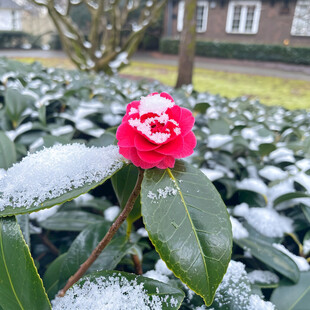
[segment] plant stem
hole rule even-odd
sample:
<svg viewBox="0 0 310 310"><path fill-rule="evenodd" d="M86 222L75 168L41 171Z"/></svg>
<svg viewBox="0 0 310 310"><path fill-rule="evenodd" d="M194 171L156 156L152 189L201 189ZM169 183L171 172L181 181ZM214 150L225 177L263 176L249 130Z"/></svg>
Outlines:
<svg viewBox="0 0 310 310"><path fill-rule="evenodd" d="M93 251L87 260L83 263L75 274L69 278L64 288L59 292L58 296L63 297L68 289L80 279L95 261L101 253L111 240L121 225L125 220L129 214L132 210L135 202L141 190L141 186L144 174L144 169L139 168L138 178L135 186L122 212L121 213L112 225L107 233L97 246Z"/></svg>
<svg viewBox="0 0 310 310"><path fill-rule="evenodd" d="M143 273L142 265L140 260L138 256L139 255L133 254L132 257L133 262L135 267L135 271L137 275L142 275Z"/></svg>

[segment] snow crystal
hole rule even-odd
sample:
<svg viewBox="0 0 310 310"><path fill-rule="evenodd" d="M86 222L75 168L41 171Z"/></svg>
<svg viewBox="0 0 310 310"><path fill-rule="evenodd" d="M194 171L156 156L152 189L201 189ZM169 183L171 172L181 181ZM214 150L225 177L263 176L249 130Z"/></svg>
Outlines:
<svg viewBox="0 0 310 310"><path fill-rule="evenodd" d="M117 206L112 206L108 208L104 211L104 216L106 220L113 222L118 215L120 211L120 208Z"/></svg>
<svg viewBox="0 0 310 310"><path fill-rule="evenodd" d="M29 208L34 204L38 205L46 200L58 197L70 190L84 186L93 182L99 182L114 172L122 167L124 158L119 154L118 147L112 146L97 148L93 147L89 148L81 144L73 144L69 145L57 145L50 148L46 148L34 154L28 154L20 163L14 164L11 168L7 170L6 176L0 179L0 186L2 193L0 197L0 210L4 210L5 206L10 205L15 208L24 207Z"/></svg>
<svg viewBox="0 0 310 310"><path fill-rule="evenodd" d="M245 265L240 262L237 262L232 260L229 264L227 271L223 279L216 292L214 300L220 307L231 304L235 305L234 309L261 310L271 310L275 309L272 303L263 301L258 295L251 294L251 288L247 274L245 270Z"/></svg>
<svg viewBox="0 0 310 310"><path fill-rule="evenodd" d="M283 179L286 177L287 177L287 172L286 172L279 168L274 166L265 166L264 168L259 171L259 175L269 180L269 181L273 181Z"/></svg>
<svg viewBox="0 0 310 310"><path fill-rule="evenodd" d="M274 305L270 302L267 301L267 302L261 299L260 296L256 295L251 295L249 301L249 305L247 309L248 310L275 310L275 305Z"/></svg>
<svg viewBox="0 0 310 310"><path fill-rule="evenodd" d="M174 102L166 98L160 96L160 94L156 94L152 96L141 97L141 99L139 107L140 116L141 116L148 113L154 113L158 115L160 115L164 113L168 108L172 108L174 106Z"/></svg>
<svg viewBox="0 0 310 310"><path fill-rule="evenodd" d="M160 260L159 259L155 265L155 270L163 275L172 275L173 273L172 271L167 268L169 267L167 267L165 262L161 259Z"/></svg>
<svg viewBox="0 0 310 310"><path fill-rule="evenodd" d="M82 285L80 284L76 285L69 289L64 297L57 297L52 302L53 310L65 310L69 309L80 310L91 310L95 309L116 310L161 310L164 302L168 305L172 303L175 304L175 299L168 302L168 295L164 297L161 297L154 295L150 297L145 290L142 283L138 284L136 280L128 281L126 278L122 277L121 278L110 276L106 278L102 276L96 279L96 283L91 282L87 279Z"/></svg>
<svg viewBox="0 0 310 310"><path fill-rule="evenodd" d="M284 233L289 233L293 231L293 220L289 218L279 214L279 213L272 209L266 208L249 208L248 213L243 215L249 224L262 234L269 237L283 237Z"/></svg>
<svg viewBox="0 0 310 310"><path fill-rule="evenodd" d="M254 284L255 282L262 283L270 284L279 282L279 277L275 274L269 271L265 270L255 270L249 273L248 272L248 277L251 283Z"/></svg>
<svg viewBox="0 0 310 310"><path fill-rule="evenodd" d="M310 251L310 239L306 240L305 240L303 244L303 252L306 256Z"/></svg>
<svg viewBox="0 0 310 310"><path fill-rule="evenodd" d="M0 169L0 181L6 174L6 170L1 168Z"/></svg>
<svg viewBox="0 0 310 310"><path fill-rule="evenodd" d="M224 175L225 174L221 171L212 170L212 169L201 168L200 170L207 176L209 180L213 182L214 181L223 177Z"/></svg>
<svg viewBox="0 0 310 310"><path fill-rule="evenodd" d="M230 261L227 271L223 279L216 292L214 300L216 302L221 306L228 304L230 304L233 300L236 305L243 305L247 303L248 295L250 294L251 290L249 283L247 281L247 274L245 270L245 265L240 262ZM220 293L223 292L223 294Z"/></svg>
<svg viewBox="0 0 310 310"><path fill-rule="evenodd" d="M229 135L213 134L208 137L208 144L207 144L209 148L218 148L228 143L229 142L231 142L233 138L230 136Z"/></svg>
<svg viewBox="0 0 310 310"><path fill-rule="evenodd" d="M169 196L175 196L177 193L177 189L176 189L172 187L167 186L163 189L157 189L157 194L151 191L148 192L147 197L152 200L158 200L162 198L167 198Z"/></svg>
<svg viewBox="0 0 310 310"><path fill-rule="evenodd" d="M39 222L43 221L50 217L56 213L57 213L58 209L59 209L60 205L56 205L51 208L45 209L35 212L31 213L29 216L30 219L33 220L37 220Z"/></svg>
<svg viewBox="0 0 310 310"><path fill-rule="evenodd" d="M273 247L277 249L291 258L296 264L300 271L308 271L309 269L309 265L306 259L300 256L295 255L288 250L281 244L273 243Z"/></svg>
<svg viewBox="0 0 310 310"><path fill-rule="evenodd" d="M236 239L240 239L245 238L249 236L249 234L248 232L238 220L233 217L230 217L230 219L232 226L232 230L233 238Z"/></svg>

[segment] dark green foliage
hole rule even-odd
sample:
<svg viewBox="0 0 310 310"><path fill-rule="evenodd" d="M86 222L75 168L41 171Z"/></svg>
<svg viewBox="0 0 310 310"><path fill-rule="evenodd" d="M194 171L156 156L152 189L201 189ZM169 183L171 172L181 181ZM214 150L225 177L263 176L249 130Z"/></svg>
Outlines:
<svg viewBox="0 0 310 310"><path fill-rule="evenodd" d="M200 56L209 57L235 59L241 59L263 61L277 61L287 63L301 64L310 65L310 48L304 47L290 47L278 45L248 44L221 42L196 41L196 55ZM174 39L165 38L160 41L160 50L162 53L173 54L178 54L179 41Z"/></svg>

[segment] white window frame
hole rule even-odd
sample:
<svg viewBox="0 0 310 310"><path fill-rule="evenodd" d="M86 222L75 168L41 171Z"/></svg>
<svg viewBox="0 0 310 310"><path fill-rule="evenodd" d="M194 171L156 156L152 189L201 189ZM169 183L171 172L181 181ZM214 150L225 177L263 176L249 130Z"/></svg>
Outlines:
<svg viewBox="0 0 310 310"><path fill-rule="evenodd" d="M296 36L310 36L310 1L300 0L298 0L296 4L293 21L292 20L291 35ZM308 13L307 13L309 16L308 20L305 16L305 20L308 22L307 29L304 31L300 31L300 16L301 12L300 11L300 7L305 5L308 6Z"/></svg>
<svg viewBox="0 0 310 310"><path fill-rule="evenodd" d="M261 1L230 1L228 7L227 17L226 24L226 31L227 33L236 34L255 34L258 32L259 24L261 9ZM254 5L256 7L254 13L253 19L253 23L251 31L247 31L245 28L246 24L247 12L247 8L248 6L252 6ZM233 22L234 12L235 6L241 6L240 22L238 30L235 30L231 27L233 26Z"/></svg>
<svg viewBox="0 0 310 310"><path fill-rule="evenodd" d="M202 17L203 22L201 27L196 27L196 31L197 33L201 33L206 32L207 28L208 12L209 5L208 1L197 1L197 7L199 6L203 7L203 19ZM178 3L177 28L177 31L180 32L183 30L184 13L185 7L185 3L183 0Z"/></svg>

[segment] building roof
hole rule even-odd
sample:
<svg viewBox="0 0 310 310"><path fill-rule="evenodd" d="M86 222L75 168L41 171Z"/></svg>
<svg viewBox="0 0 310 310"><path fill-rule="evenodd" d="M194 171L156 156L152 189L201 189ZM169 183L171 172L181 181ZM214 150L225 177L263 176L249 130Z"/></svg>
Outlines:
<svg viewBox="0 0 310 310"><path fill-rule="evenodd" d="M22 9L22 7L20 6L12 0L0 0L0 9Z"/></svg>

